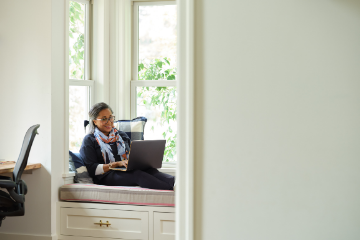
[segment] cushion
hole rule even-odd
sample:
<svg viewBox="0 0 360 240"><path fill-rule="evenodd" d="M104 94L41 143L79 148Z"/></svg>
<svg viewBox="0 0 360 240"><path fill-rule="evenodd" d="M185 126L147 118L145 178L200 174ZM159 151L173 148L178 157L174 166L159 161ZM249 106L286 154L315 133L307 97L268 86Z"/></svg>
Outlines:
<svg viewBox="0 0 360 240"><path fill-rule="evenodd" d="M85 165L84 162L81 157L80 153L74 153L71 151L69 151L69 155L70 155L74 164L75 168L78 168Z"/></svg>
<svg viewBox="0 0 360 240"><path fill-rule="evenodd" d="M109 186L90 184L66 184L60 188L60 199L64 201L98 202L104 203L123 204L141 205L162 206L175 206L175 196L174 191L170 190L159 190L136 187L114 186Z"/></svg>
<svg viewBox="0 0 360 240"><path fill-rule="evenodd" d="M74 163L70 154L69 155L69 172L76 172L76 169Z"/></svg>
<svg viewBox="0 0 360 240"><path fill-rule="evenodd" d="M80 153L74 153L71 151L69 151L69 156L70 154L73 163L75 167L75 173L74 182L79 183L93 183L93 181L89 174L85 165L81 157Z"/></svg>
<svg viewBox="0 0 360 240"><path fill-rule="evenodd" d="M131 140L131 141L136 140L144 140L144 133L145 125L147 121L147 118L143 117L138 117L131 120L119 120L114 122L114 126L119 130L124 132L128 135Z"/></svg>

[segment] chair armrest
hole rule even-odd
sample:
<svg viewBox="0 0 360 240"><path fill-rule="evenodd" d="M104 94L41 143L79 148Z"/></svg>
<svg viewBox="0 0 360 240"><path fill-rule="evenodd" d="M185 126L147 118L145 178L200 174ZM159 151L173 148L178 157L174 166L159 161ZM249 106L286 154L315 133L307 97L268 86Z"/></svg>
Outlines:
<svg viewBox="0 0 360 240"><path fill-rule="evenodd" d="M14 200L19 203L24 203L25 199L25 195L27 192L27 187L24 181L20 180L20 184L19 185L21 190L20 190L19 194L15 192L17 184L11 180L5 180L1 179L0 182L0 188L6 188L9 194L12 198Z"/></svg>
<svg viewBox="0 0 360 240"><path fill-rule="evenodd" d="M16 187L16 183L11 180L0 179L0 188L4 188L8 189L10 188L14 188Z"/></svg>
<svg viewBox="0 0 360 240"><path fill-rule="evenodd" d="M12 180L12 178L7 176L4 176L0 175L0 180L3 179L8 180Z"/></svg>

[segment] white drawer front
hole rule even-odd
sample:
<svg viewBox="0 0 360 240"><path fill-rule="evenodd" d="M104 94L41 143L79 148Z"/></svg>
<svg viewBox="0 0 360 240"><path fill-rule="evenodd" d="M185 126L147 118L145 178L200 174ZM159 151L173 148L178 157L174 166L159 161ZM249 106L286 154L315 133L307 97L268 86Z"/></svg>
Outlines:
<svg viewBox="0 0 360 240"><path fill-rule="evenodd" d="M175 213L168 213L154 212L154 240L175 240Z"/></svg>
<svg viewBox="0 0 360 240"><path fill-rule="evenodd" d="M124 239L148 239L148 212L129 211L119 210L111 210L107 209L103 210L96 209L74 208L61 208L61 235L107 238ZM105 223L108 221L111 225L110 226L95 224L100 222Z"/></svg>

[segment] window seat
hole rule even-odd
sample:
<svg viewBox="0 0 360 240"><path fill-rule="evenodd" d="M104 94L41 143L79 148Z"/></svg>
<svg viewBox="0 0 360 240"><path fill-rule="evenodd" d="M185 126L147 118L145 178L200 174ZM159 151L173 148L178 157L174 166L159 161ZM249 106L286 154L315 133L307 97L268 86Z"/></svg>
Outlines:
<svg viewBox="0 0 360 240"><path fill-rule="evenodd" d="M68 240L91 239L107 240L116 239L167 240L175 240L175 196L174 191L147 189L138 187L108 186L89 184L74 183L72 184L66 184L61 187L59 192L61 201L58 204L58 239Z"/></svg>
<svg viewBox="0 0 360 240"><path fill-rule="evenodd" d="M138 187L112 186L108 186L92 184L66 184L60 188L60 200L65 201L97 202L103 203L122 204L138 205L159 206L167 206L174 207L175 203L175 196L174 191L168 190L159 190L149 189Z"/></svg>

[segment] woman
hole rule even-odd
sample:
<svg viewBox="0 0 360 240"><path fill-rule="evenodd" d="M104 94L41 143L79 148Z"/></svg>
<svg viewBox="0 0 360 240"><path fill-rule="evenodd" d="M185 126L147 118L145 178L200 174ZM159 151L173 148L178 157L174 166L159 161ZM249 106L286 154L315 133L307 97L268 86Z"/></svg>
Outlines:
<svg viewBox="0 0 360 240"><path fill-rule="evenodd" d="M90 126L88 134L84 138L80 151L81 156L84 161L90 176L92 177L95 184L114 186L138 186L146 188L168 190L173 190L175 180L173 176L160 172L156 169L150 168L146 170L120 171L113 171L108 168L121 167L126 167L128 163L128 153L131 140L130 139L125 132L119 131L115 128L113 124L115 117L111 108L105 103L96 103L91 109L89 113L89 118Z"/></svg>

